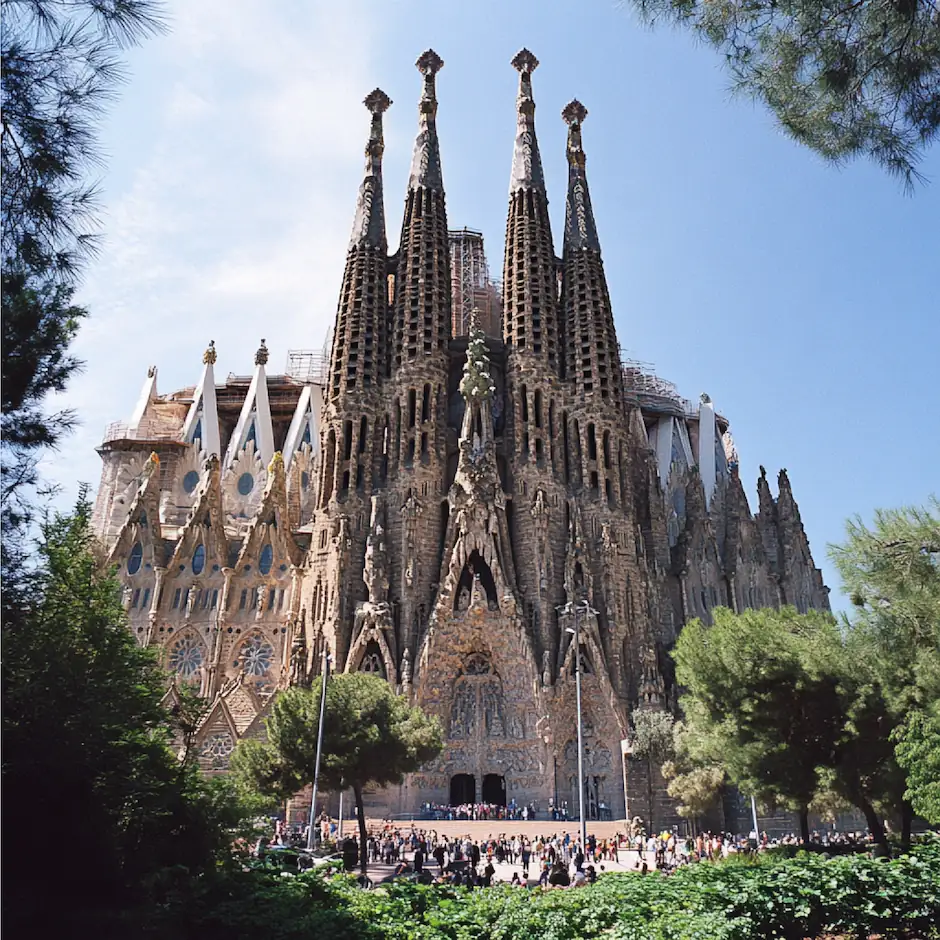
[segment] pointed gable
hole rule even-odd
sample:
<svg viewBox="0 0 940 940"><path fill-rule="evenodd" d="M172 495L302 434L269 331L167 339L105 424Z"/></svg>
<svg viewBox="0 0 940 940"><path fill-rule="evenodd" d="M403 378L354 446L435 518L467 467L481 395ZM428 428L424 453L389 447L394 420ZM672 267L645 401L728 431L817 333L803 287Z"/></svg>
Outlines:
<svg viewBox="0 0 940 940"><path fill-rule="evenodd" d="M217 356L214 341L210 341L209 346L203 356L204 369L198 385L195 390L192 403L183 426L182 437L184 442L198 446L201 453L206 456L221 456L220 436L214 374L214 367Z"/></svg>
<svg viewBox="0 0 940 940"><path fill-rule="evenodd" d="M267 385L265 366L268 360L268 351L263 338L255 357L255 368L249 388L226 452L224 469L229 470L242 451L251 445L265 466L274 455L274 440Z"/></svg>
<svg viewBox="0 0 940 940"><path fill-rule="evenodd" d="M156 453L152 453L144 466L139 487L130 505L126 516L108 556L108 564L132 565L136 569L132 574L144 567L162 566L165 560L166 544L163 537L159 513L161 489L160 484L160 461ZM138 556L137 546L141 556L133 563L132 556Z"/></svg>

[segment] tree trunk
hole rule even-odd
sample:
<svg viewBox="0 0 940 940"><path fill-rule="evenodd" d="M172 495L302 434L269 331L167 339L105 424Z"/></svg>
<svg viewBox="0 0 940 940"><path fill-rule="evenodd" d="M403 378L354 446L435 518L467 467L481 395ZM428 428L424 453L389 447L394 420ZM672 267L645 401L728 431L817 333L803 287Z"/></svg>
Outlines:
<svg viewBox="0 0 940 940"><path fill-rule="evenodd" d="M649 830L647 833L647 839L655 834L654 816L653 771L653 761L652 757L647 757L648 773L648 800Z"/></svg>
<svg viewBox="0 0 940 940"><path fill-rule="evenodd" d="M913 817L913 806L906 800L902 802L901 813L901 835L902 851L908 851L911 844L911 832Z"/></svg>
<svg viewBox="0 0 940 940"><path fill-rule="evenodd" d="M353 784L352 788L354 793L355 798L359 833L360 865L360 870L363 875L367 875L368 857L367 832L362 793L362 787L358 784Z"/></svg>
<svg viewBox="0 0 940 940"><path fill-rule="evenodd" d="M872 804L864 798L860 798L858 804L864 815L870 831L877 845L885 857L890 857L890 851L883 825Z"/></svg>
<svg viewBox="0 0 940 940"><path fill-rule="evenodd" d="M804 846L808 846L809 842L808 808L802 805L799 809L799 815L800 831Z"/></svg>

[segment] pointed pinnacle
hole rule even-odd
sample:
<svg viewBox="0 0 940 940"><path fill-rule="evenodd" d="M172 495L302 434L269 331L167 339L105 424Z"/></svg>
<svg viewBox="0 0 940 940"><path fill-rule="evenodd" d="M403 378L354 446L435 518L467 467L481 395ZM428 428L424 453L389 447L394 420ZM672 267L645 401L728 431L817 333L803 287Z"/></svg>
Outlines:
<svg viewBox="0 0 940 940"><path fill-rule="evenodd" d="M574 99L562 110L561 115L563 119L570 127L576 124L581 124L588 115L588 110L578 99Z"/></svg>
<svg viewBox="0 0 940 940"><path fill-rule="evenodd" d="M427 49L416 61L416 68L425 76L434 76L443 67L444 62L436 52L432 49Z"/></svg>
<svg viewBox="0 0 940 940"><path fill-rule="evenodd" d="M531 74L539 66L539 61L533 53L525 47L515 55L510 64L519 72Z"/></svg>
<svg viewBox="0 0 940 940"><path fill-rule="evenodd" d="M367 109L374 115L380 115L386 111L393 102L380 88L376 88L367 95L363 102Z"/></svg>
<svg viewBox="0 0 940 940"><path fill-rule="evenodd" d="M262 366L268 362L269 353L265 343L265 339L262 337L260 346L255 355L255 364Z"/></svg>

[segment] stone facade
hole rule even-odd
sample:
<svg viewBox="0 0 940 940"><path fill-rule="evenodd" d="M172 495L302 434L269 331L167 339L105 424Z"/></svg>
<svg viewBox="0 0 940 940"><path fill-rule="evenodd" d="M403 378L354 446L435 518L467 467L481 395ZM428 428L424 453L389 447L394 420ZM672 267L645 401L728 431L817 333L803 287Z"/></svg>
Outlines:
<svg viewBox="0 0 940 940"><path fill-rule="evenodd" d="M828 608L828 592L815 565L785 470L775 499L762 469L757 516L748 507L727 422L704 394L696 406L637 364L622 363L588 186L582 129L588 111L576 100L565 107L569 175L562 254L556 257L536 133L532 75L539 62L525 49L512 61L520 76L502 286L502 339L472 322L468 336L452 336L452 284L443 176L436 128L438 56L430 50L417 60L423 84L399 250L388 255L382 186L383 114L392 102L378 89L365 99L373 120L326 375L267 376L263 340L251 376L216 384L212 344L198 386L160 397L152 368L130 423L111 427L100 450L104 465L94 520L121 575L132 629L142 644L158 645L176 682L193 684L214 703L196 741L206 769L221 769L238 738L258 733L273 694L318 672L327 652L335 670L375 672L441 720L446 742L442 756L394 790L371 794L374 809L407 814L423 803L475 800L576 806L578 793L574 629L579 630L584 696L586 798L590 815L646 815L646 770L625 762L634 708L675 708L677 695L669 650L687 619L709 619L714 606Z"/></svg>

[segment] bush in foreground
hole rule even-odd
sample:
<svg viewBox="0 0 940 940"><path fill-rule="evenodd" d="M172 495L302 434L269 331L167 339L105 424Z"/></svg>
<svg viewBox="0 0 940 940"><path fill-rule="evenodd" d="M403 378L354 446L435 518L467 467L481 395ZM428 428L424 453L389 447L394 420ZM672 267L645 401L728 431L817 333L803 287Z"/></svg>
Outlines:
<svg viewBox="0 0 940 940"><path fill-rule="evenodd" d="M369 892L360 891L350 878L325 879L313 873L291 878L264 872L247 872L202 886L199 895L170 906L161 918L151 922L151 937L199 938L203 940L258 935L275 940L323 936L372 940L507 940L531 937L550 940L602 937L620 940L751 940L755 938L806 938L833 934L841 937L940 938L940 842L934 840L893 861L880 861L858 856L831 860L805 855L792 859L733 860L725 863L692 865L671 876L622 874L605 875L593 887L533 892L507 886L472 890L398 883Z"/></svg>

